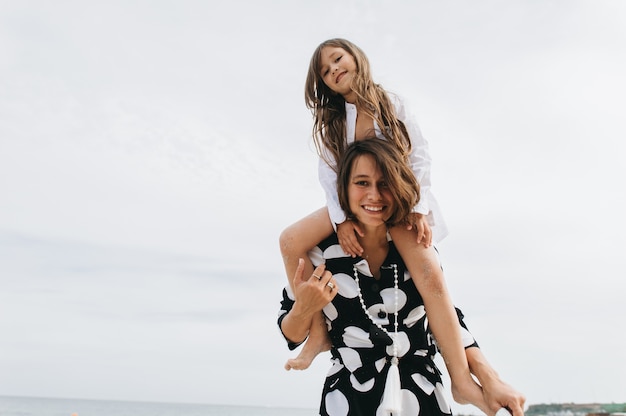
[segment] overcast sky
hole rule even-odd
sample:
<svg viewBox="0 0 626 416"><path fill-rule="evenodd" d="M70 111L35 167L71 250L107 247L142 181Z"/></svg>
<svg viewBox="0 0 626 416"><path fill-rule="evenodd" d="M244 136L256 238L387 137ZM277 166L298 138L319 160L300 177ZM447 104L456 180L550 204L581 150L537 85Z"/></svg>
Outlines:
<svg viewBox="0 0 626 416"><path fill-rule="evenodd" d="M626 173L626 3L619 0L495 1L231 1L218 3L199 1L0 1L0 335L0 395L9 395L317 407L329 355L320 356L308 372L285 372L281 365L291 356L275 325L284 275L277 242L281 229L324 204L310 137L311 119L302 96L310 54L325 39L339 36L352 40L368 54L376 82L409 99L433 156L433 187L452 231L439 247L451 293L490 361L504 379L526 394L529 404L553 402L626 402L626 341L624 299L626 291L626 195L623 184ZM454 406L456 411L479 413L470 406Z"/></svg>

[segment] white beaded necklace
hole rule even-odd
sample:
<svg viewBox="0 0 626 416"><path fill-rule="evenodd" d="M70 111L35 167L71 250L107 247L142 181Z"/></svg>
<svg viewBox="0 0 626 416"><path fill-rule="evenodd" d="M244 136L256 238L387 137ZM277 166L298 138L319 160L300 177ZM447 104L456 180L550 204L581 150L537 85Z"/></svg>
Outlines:
<svg viewBox="0 0 626 416"><path fill-rule="evenodd" d="M399 303L398 286L398 272L396 263L391 265L394 270L394 290L395 294L394 327L394 337L392 338L393 351L393 355L385 382L385 385L380 405L380 409L383 415L388 416L400 415L402 411L402 402L401 385L398 366L398 352L397 348L398 326L398 307ZM388 331L373 319L366 306L361 291L357 268L353 265L354 274L357 285L359 299L363 310L372 323L389 336Z"/></svg>
<svg viewBox="0 0 626 416"><path fill-rule="evenodd" d="M394 320L394 337L390 337L393 342L393 351L392 364L397 365L398 363L398 355L396 338L398 333L398 307L399 303L398 286L398 270L396 264L393 264L389 267L394 269L394 293L395 297ZM356 265L354 265L353 268L355 280L357 284L358 295L361 306L364 312L372 323L378 327L382 331L389 336L389 333L382 325L375 321L365 304L360 286L360 282Z"/></svg>

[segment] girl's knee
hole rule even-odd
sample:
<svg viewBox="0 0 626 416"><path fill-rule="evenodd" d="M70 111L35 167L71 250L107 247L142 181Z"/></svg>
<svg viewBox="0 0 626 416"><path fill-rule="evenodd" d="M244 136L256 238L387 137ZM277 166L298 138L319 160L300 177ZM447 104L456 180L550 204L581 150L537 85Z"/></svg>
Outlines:
<svg viewBox="0 0 626 416"><path fill-rule="evenodd" d="M332 224L328 216L327 209L325 208L317 211L289 226L282 231L279 237L279 241L281 252L284 256L296 255L302 257L317 245L321 241L333 232Z"/></svg>
<svg viewBox="0 0 626 416"><path fill-rule="evenodd" d="M284 257L286 254L287 256L296 255L300 257L304 256L307 252L311 250L315 244L311 244L310 248L306 237L307 235L306 230L304 230L299 222L288 227L282 231L279 237L280 250Z"/></svg>
<svg viewBox="0 0 626 416"><path fill-rule="evenodd" d="M293 253L294 243L296 241L296 234L291 225L282 231L279 237L279 243L281 252L283 255L286 254Z"/></svg>

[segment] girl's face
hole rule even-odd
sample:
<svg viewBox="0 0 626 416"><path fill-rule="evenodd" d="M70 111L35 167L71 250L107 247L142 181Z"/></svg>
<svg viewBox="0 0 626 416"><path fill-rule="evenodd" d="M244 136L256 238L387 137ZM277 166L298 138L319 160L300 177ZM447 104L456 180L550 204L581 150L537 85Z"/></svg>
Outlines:
<svg viewBox="0 0 626 416"><path fill-rule="evenodd" d="M358 157L354 160L347 192L350 210L360 223L364 224L377 226L385 223L391 216L395 207L394 200L380 169L371 155L365 154Z"/></svg>
<svg viewBox="0 0 626 416"><path fill-rule="evenodd" d="M320 71L320 75L326 86L336 93L340 94L349 101L346 97L352 94L351 85L352 80L356 75L357 67L354 57L348 52L342 48L338 47L326 46L321 50Z"/></svg>

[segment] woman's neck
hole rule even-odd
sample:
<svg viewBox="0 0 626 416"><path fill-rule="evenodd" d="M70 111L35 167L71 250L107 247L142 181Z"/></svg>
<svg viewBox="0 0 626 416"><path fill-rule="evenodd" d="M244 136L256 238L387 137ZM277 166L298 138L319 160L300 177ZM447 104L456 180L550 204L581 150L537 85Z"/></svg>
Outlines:
<svg viewBox="0 0 626 416"><path fill-rule="evenodd" d="M359 242L363 250L362 257L366 259L370 267L370 271L374 277L379 278L380 276L380 269L388 253L387 228L385 224L377 226L366 225L359 223L359 225L365 236L357 236Z"/></svg>
<svg viewBox="0 0 626 416"><path fill-rule="evenodd" d="M365 232L363 237L358 236L360 243L368 245L382 245L386 240L387 232L387 228L386 224L376 225L378 226L373 226L361 223L358 223L359 227Z"/></svg>

